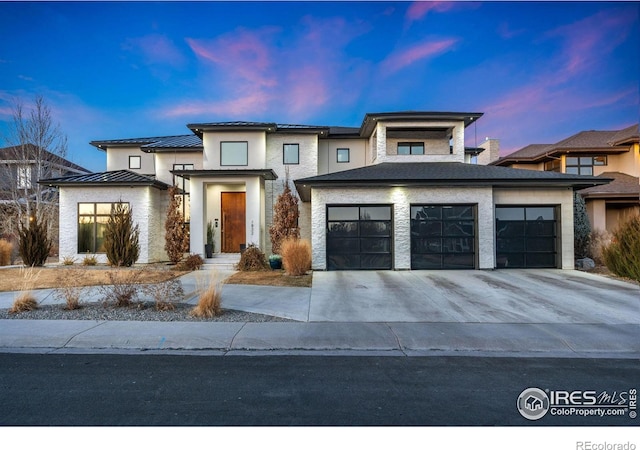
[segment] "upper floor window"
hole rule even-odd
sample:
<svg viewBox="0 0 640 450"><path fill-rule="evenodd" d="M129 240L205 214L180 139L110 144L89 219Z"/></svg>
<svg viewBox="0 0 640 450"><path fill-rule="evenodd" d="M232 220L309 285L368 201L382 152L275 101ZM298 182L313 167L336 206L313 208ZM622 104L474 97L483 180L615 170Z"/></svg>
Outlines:
<svg viewBox="0 0 640 450"><path fill-rule="evenodd" d="M397 155L424 155L424 142L402 142L398 144L398 148Z"/></svg>
<svg viewBox="0 0 640 450"><path fill-rule="evenodd" d="M141 169L141 156L129 156L129 169Z"/></svg>
<svg viewBox="0 0 640 450"><path fill-rule="evenodd" d="M242 142L221 142L220 163L221 166L248 166L248 142L244 141Z"/></svg>
<svg viewBox="0 0 640 450"><path fill-rule="evenodd" d="M18 166L17 171L17 187L21 189L27 189L32 187L31 178L31 167L27 166Z"/></svg>
<svg viewBox="0 0 640 450"><path fill-rule="evenodd" d="M558 160L554 160L545 162L544 165L544 170L547 171L557 172L561 172L561 162L558 158Z"/></svg>
<svg viewBox="0 0 640 450"><path fill-rule="evenodd" d="M607 166L607 156L588 156L572 157L566 156L566 166L565 173L569 174L588 175L594 175L593 166Z"/></svg>
<svg viewBox="0 0 640 450"><path fill-rule="evenodd" d="M350 149L348 148L338 148L337 151L337 163L349 163L350 161Z"/></svg>
<svg viewBox="0 0 640 450"><path fill-rule="evenodd" d="M283 144L283 164L299 164L299 144Z"/></svg>

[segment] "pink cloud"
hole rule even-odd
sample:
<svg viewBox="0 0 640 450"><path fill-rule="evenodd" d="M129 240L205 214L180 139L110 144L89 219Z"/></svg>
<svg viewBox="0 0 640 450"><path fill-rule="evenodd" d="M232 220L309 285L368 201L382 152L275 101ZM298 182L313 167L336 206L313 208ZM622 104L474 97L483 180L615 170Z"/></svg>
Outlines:
<svg viewBox="0 0 640 450"><path fill-rule="evenodd" d="M237 117L245 115L249 115L253 117L268 110L268 106L271 99L267 93L258 91L240 97L229 99L214 101L189 101L160 110L160 114L166 117L195 117L212 116L216 117L222 114L227 117Z"/></svg>
<svg viewBox="0 0 640 450"><path fill-rule="evenodd" d="M407 10L406 17L410 22L420 20L426 16L430 11L441 12L445 12L452 9L455 5L455 2L435 1L416 1L411 4Z"/></svg>
<svg viewBox="0 0 640 450"><path fill-rule="evenodd" d="M410 65L422 60L429 59L451 50L459 40L455 38L444 39L444 40L424 42L413 46L409 48L391 53L386 59L381 62L381 69L384 74L389 74L397 72Z"/></svg>

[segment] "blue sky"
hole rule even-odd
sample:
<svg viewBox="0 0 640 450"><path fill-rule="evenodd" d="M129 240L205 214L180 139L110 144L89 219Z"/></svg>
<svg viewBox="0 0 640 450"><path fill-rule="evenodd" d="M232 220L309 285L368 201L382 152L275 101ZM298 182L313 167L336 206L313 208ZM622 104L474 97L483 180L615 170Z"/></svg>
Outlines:
<svg viewBox="0 0 640 450"><path fill-rule="evenodd" d="M13 97L29 103L36 94L43 95L69 138L69 158L93 171L106 170L105 155L87 143L92 140L183 134L189 133L186 123L237 120L256 120L324 125L359 126L365 113L403 110L484 112L485 116L467 130L468 146L489 137L500 139L503 155L532 143L552 143L585 129L619 129L638 122L640 111L640 3L636 2L222 2L38 2L0 2L0 134L6 132Z"/></svg>

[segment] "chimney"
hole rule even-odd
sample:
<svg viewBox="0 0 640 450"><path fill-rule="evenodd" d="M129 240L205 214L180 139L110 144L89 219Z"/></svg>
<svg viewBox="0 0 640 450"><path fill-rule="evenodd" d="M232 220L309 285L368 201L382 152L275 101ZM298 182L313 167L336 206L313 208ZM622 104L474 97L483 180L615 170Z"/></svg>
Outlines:
<svg viewBox="0 0 640 450"><path fill-rule="evenodd" d="M486 165L499 159L499 140L487 137L484 142L482 142L478 147L486 149L477 156L477 165Z"/></svg>

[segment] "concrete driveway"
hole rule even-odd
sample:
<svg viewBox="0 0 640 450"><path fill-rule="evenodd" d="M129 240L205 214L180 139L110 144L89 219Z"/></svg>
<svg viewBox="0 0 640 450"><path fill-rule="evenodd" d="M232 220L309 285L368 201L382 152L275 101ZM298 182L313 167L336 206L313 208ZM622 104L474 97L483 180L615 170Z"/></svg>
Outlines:
<svg viewBox="0 0 640 450"><path fill-rule="evenodd" d="M640 324L640 286L582 272L547 269L511 270L488 271L370 271L314 272L309 311L309 321L362 322L551 323L598 324Z"/></svg>

